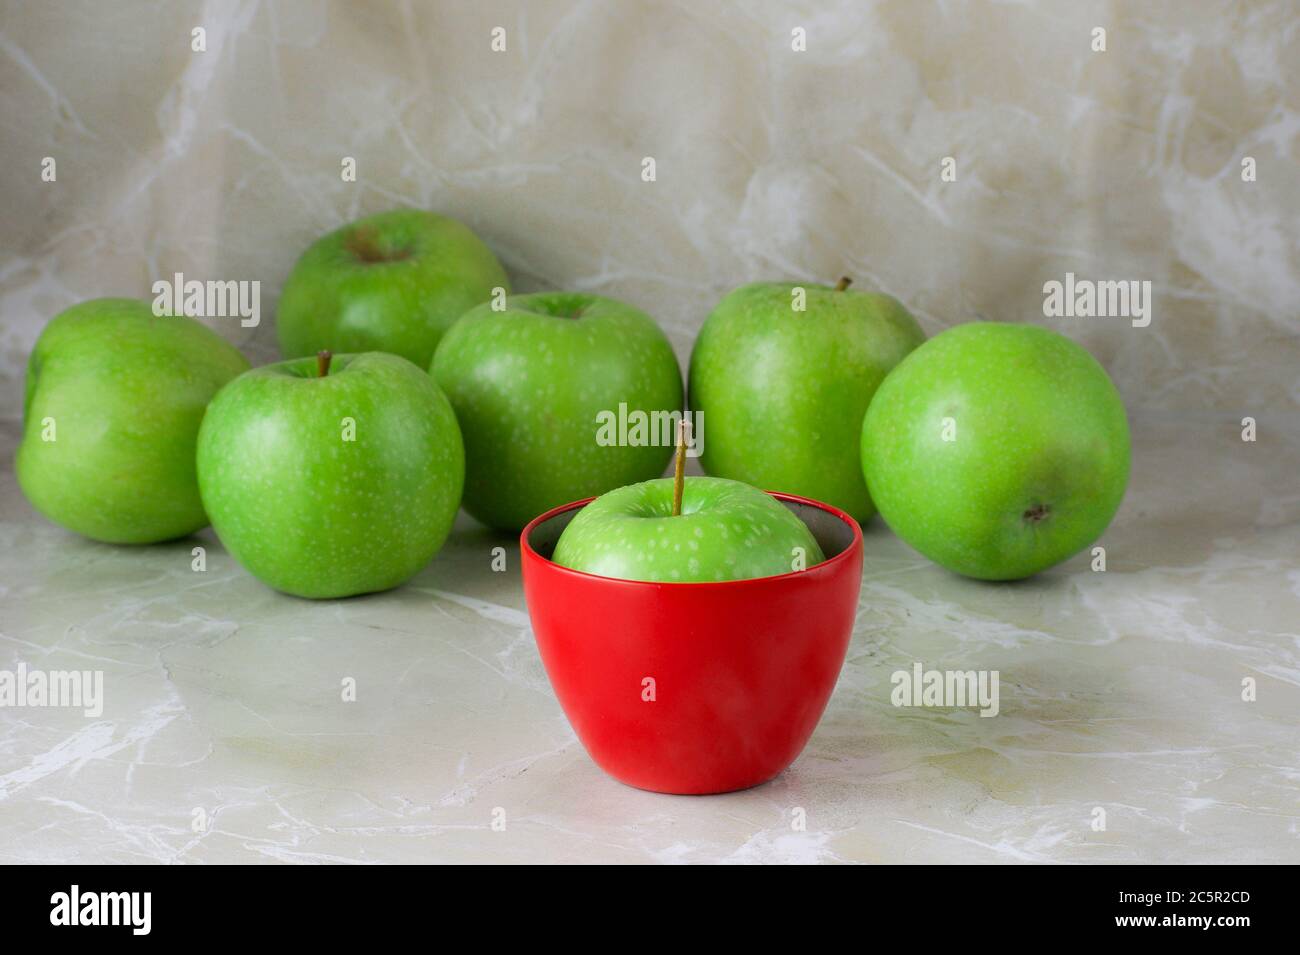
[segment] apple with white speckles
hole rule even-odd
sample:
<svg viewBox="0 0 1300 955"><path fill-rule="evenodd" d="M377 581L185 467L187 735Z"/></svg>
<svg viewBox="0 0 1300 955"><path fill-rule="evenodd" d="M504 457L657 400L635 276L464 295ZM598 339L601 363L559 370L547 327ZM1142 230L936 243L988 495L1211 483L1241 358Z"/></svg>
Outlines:
<svg viewBox="0 0 1300 955"><path fill-rule="evenodd" d="M277 308L276 324L281 353L285 359L309 357L324 349L340 354L382 351L400 355L425 369L443 333L468 309L489 299L497 288L509 291L507 275L493 253L465 224L424 210L403 208L369 216L348 224L317 240L305 251L286 280Z"/></svg>
<svg viewBox="0 0 1300 955"><path fill-rule="evenodd" d="M466 450L465 509L480 521L499 530L517 531L535 516L551 508L662 474L674 448L655 434L617 436L615 441L602 440L601 422L625 404L629 418L639 411L648 417L682 410L681 373L669 342L650 316L625 303L587 293L546 292L509 297L504 310L494 310L490 303L471 309L447 332L437 350L430 370L452 403L464 435Z"/></svg>
<svg viewBox="0 0 1300 955"><path fill-rule="evenodd" d="M223 385L248 369L248 361L221 337L190 317L155 316L149 303L130 299L99 299L81 303L56 316L43 331L29 360L23 411L23 438L14 461L17 480L34 507L52 520L87 537L106 542L138 544L170 540L195 532L208 524L195 475L195 443L206 405Z"/></svg>
<svg viewBox="0 0 1300 955"><path fill-rule="evenodd" d="M199 429L197 463L199 491L216 533L229 552L258 579L280 591L308 598L333 598L384 590L400 585L424 567L446 540L459 505L464 475L464 453L459 429L448 401L425 371L401 357L383 353L331 356L324 354L260 367L233 380L215 396Z"/></svg>
<svg viewBox="0 0 1300 955"><path fill-rule="evenodd" d="M707 474L744 481L768 490L790 493L833 504L865 523L875 512L862 475L858 451L862 420L875 391L888 372L926 338L917 323L900 303L887 295L855 291L844 278L837 286L756 283L734 290L719 303L704 325L692 351L689 380L690 408L703 413L708 429L701 460Z"/></svg>
<svg viewBox="0 0 1300 955"><path fill-rule="evenodd" d="M861 458L867 484L884 520L897 535L930 559L957 573L981 579L1002 580L1023 578L1057 564L1094 542L1108 526L1124 495L1130 468L1130 439L1123 400L1101 365L1083 348L1054 331L1031 325L975 322L948 329L914 351L885 379L865 416L861 439Z"/></svg>
<svg viewBox="0 0 1300 955"><path fill-rule="evenodd" d="M810 530L796 515L771 496L743 482L711 477L693 477L684 479L679 515L673 513L674 481L666 477L612 490L583 507L562 533L551 558L557 564L596 575L632 580L685 583L713 582L773 576L809 568L825 558Z"/></svg>

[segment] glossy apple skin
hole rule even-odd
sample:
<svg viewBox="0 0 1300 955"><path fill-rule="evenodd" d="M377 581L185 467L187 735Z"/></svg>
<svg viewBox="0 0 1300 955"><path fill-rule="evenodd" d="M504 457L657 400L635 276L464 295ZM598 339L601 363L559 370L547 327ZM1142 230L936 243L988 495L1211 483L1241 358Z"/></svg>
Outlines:
<svg viewBox="0 0 1300 955"><path fill-rule="evenodd" d="M930 559L959 574L991 581L1024 578L1061 562L1100 538L1123 499L1130 468L1130 443L1124 403L1105 371L1086 350L1056 332L1030 325L978 322L952 327L916 350L893 371L878 391L864 420L861 451L865 477L884 520L897 535ZM955 440L944 441L944 418L955 423Z"/></svg>
<svg viewBox="0 0 1300 955"><path fill-rule="evenodd" d="M673 478L663 478L615 489L586 505L563 532L552 558L556 563L591 574L633 580L676 582L721 581L773 576L811 567L824 559L820 546L801 520L766 493L740 482L710 477L685 478L681 514L672 516Z"/></svg>
<svg viewBox="0 0 1300 955"><path fill-rule="evenodd" d="M864 523L874 512L859 462L860 427L869 402L886 374L924 339L924 333L903 306L890 296L806 284L806 312L792 311L792 284L758 283L733 290L712 312L698 336L691 356L688 396L691 409L704 412L705 437L701 462L707 474L735 479L766 489L792 493L834 504Z"/></svg>
<svg viewBox="0 0 1300 955"><path fill-rule="evenodd" d="M786 495L773 495L839 529L824 538L827 560L794 574L720 582L670 583L616 579L571 570L547 558L570 513L589 502L576 502L538 517L521 535L523 591L542 662L562 708L587 752L601 768L625 784L653 791L682 794L720 793L762 784L789 766L807 743L836 685L853 629L862 577L862 534L851 517L827 505ZM647 699L647 679L653 680L654 700Z"/></svg>
<svg viewBox="0 0 1300 955"><path fill-rule="evenodd" d="M495 286L510 290L505 271L491 250L465 224L423 210L399 209L362 218L319 239L304 252L285 283L277 309L276 326L282 355L286 358L305 357L327 349L337 354L383 351L402 356L426 369L442 335L466 310L490 299Z"/></svg>
<svg viewBox="0 0 1300 955"><path fill-rule="evenodd" d="M224 384L249 368L247 360L218 334L189 317L155 317L149 302L126 299L99 299L78 304L52 319L39 337L27 367L23 434L15 465L18 481L31 504L49 519L84 536L111 543L143 544L183 537L207 525L195 473L195 444L206 405ZM54 418L56 441L42 441L44 419Z"/></svg>
<svg viewBox="0 0 1300 955"><path fill-rule="evenodd" d="M380 353L336 356L326 378L317 377L315 357L259 367L231 382L211 403L200 430L197 453L199 486L214 528L226 549L259 580L285 593L312 598L331 598L384 590L400 585L424 567L445 541L457 511L463 484L464 458L460 433L449 403L426 373L401 357ZM355 422L355 441L343 441L346 417Z"/></svg>
<svg viewBox="0 0 1300 955"><path fill-rule="evenodd" d="M602 411L616 412L621 402L631 410L671 412L682 408L682 382L676 358L664 334L648 315L622 302L585 293L549 292L509 297L506 311L496 312L487 304L471 310L446 334L430 370L451 401L465 436L467 467L464 507L478 520L497 529L518 531L537 514L563 503L662 475L673 450L671 446L603 446L597 443L597 416Z"/></svg>

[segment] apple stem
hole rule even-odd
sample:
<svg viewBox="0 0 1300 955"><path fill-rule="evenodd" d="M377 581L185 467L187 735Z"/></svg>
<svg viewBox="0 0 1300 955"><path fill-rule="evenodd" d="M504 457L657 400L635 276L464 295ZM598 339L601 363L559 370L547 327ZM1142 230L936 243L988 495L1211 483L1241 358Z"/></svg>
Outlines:
<svg viewBox="0 0 1300 955"><path fill-rule="evenodd" d="M329 350L322 350L317 353L317 365L318 377L324 378L328 375L332 354Z"/></svg>
<svg viewBox="0 0 1300 955"><path fill-rule="evenodd" d="M840 278L835 287L835 291L845 291L852 283L852 278L845 276Z"/></svg>
<svg viewBox="0 0 1300 955"><path fill-rule="evenodd" d="M686 453L690 426L689 420L684 416L679 420L677 432L677 446L676 450L672 516L679 516L681 512L684 484L684 473Z"/></svg>

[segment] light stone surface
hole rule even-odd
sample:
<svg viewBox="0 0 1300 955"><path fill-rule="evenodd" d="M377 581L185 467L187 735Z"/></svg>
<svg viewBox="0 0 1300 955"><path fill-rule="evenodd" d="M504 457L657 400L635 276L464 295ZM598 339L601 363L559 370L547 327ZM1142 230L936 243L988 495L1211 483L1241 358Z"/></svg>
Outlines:
<svg viewBox="0 0 1300 955"><path fill-rule="evenodd" d="M0 861L27 861L1300 862L1300 19L1292 2L794 3L531 2L527 3L9 4L0 9L0 209L0 668L102 669L105 712L0 708ZM132 550L82 541L34 515L13 482L25 358L46 320L83 297L149 294L152 281L170 276L263 282L261 326L209 320L257 362L274 359L274 299L296 256L313 237L353 217L408 202L468 221L502 257L519 291L572 287L628 300L663 322L682 361L706 312L732 286L759 279L832 282L842 273L903 300L930 334L974 316L1048 324L1086 345L1114 376L1134 421L1134 470L1129 496L1105 539L1107 571L1093 573L1086 554L1030 582L997 586L958 579L919 558L877 522L868 528L861 606L848 662L827 713L803 756L775 782L742 794L692 799L636 792L606 778L583 753L553 698L528 628L513 541L488 535L463 515L446 549L409 585L386 595L315 604L273 594L234 565L207 531L208 570L191 571L191 541ZM930 668L999 670L1002 712L892 707L890 677L917 659ZM1151 326L1116 318L1044 318L1043 284L1066 275L1153 282ZM506 572L491 571L493 546L510 552ZM1257 419L1258 442L1240 440L1244 416ZM1107 28L1107 51L1091 51L1093 27ZM357 159L357 183L338 175L345 156ZM506 29L507 51L489 50L494 26ZM57 181L40 180L44 156L57 159ZM207 53L189 47L196 26L207 29ZM807 30L807 52L790 50L795 27ZM339 699L346 677L357 680L357 702ZM943 157L955 158L957 180L940 179ZM641 181L645 156L656 158L656 181Z"/></svg>
<svg viewBox="0 0 1300 955"><path fill-rule="evenodd" d="M1139 454L1131 493L1106 538L1107 571L1094 573L1086 554L1028 583L992 585L956 578L912 553L877 522L868 528L862 597L848 662L823 720L801 758L774 782L747 792L715 797L672 797L631 790L603 775L583 753L551 693L528 626L513 540L493 537L463 517L446 549L412 583L388 594L316 604L272 593L234 565L212 537L128 550L79 539L33 516L6 469L0 489L0 669L104 670L106 706L98 720L70 710L0 709L0 861L188 862L249 861L980 862L1299 862L1300 842L1300 562L1297 558L1297 434L1241 449L1233 426L1160 420L1138 423ZM893 707L891 676L916 660L931 668L999 670L1001 712ZM208 548L207 571L190 569L195 543ZM505 572L490 569L495 545L508 549ZM356 680L357 701L342 702L341 682ZM1240 698L1246 677L1257 681L1257 701ZM209 818L207 832L191 831L196 808ZM1092 830L1095 808L1105 809L1106 831ZM798 808L806 811L806 831L792 829ZM496 811L504 810L505 831L491 829Z"/></svg>

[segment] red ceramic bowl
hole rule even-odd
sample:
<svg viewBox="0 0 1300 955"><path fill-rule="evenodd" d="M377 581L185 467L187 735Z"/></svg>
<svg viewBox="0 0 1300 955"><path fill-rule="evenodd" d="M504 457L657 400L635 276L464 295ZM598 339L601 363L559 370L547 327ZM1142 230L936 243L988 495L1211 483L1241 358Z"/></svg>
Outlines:
<svg viewBox="0 0 1300 955"><path fill-rule="evenodd" d="M772 494L807 523L828 559L806 570L772 577L712 583L657 583L601 577L565 568L548 559L561 533L587 499L554 509L533 520L520 534L524 591L540 655L562 708L588 753L602 769L627 785L668 794L708 794L744 789L770 780L793 762L809 739L829 699L846 655L860 590L863 543L860 527L850 516L829 505L789 495ZM647 680L653 680L654 701L647 701Z"/></svg>

